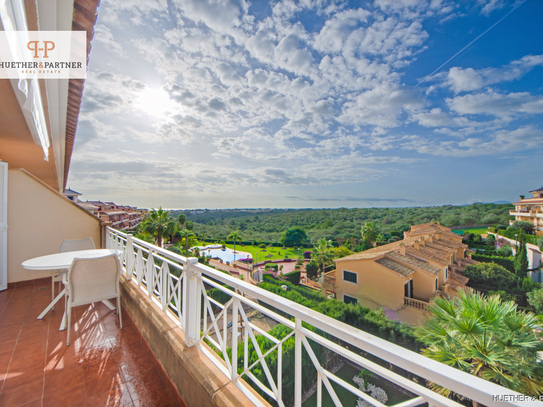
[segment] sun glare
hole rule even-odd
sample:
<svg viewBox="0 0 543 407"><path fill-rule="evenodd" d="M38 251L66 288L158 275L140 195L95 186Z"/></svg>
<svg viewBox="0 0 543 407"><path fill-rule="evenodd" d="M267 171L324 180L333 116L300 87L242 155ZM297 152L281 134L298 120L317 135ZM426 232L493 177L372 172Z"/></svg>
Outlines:
<svg viewBox="0 0 543 407"><path fill-rule="evenodd" d="M168 113L173 113L180 108L179 107L162 88L155 88L157 89L147 88L137 100L136 105L137 108L144 111L148 114L157 117L164 117L168 115Z"/></svg>

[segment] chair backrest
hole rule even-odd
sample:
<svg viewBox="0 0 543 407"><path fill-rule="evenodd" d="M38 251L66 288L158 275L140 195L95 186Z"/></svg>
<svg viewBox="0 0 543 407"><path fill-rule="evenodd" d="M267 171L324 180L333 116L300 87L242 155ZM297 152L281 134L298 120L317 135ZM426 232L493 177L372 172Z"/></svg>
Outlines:
<svg viewBox="0 0 543 407"><path fill-rule="evenodd" d="M119 282L121 271L121 267L117 254L112 254L106 256L94 258L75 258L68 272L68 278L69 300L72 306L84 305L112 298L117 297L119 293Z"/></svg>
<svg viewBox="0 0 543 407"><path fill-rule="evenodd" d="M72 251L87 250L95 249L94 243L91 237L83 239L68 240L64 240L61 246L59 251L60 253Z"/></svg>

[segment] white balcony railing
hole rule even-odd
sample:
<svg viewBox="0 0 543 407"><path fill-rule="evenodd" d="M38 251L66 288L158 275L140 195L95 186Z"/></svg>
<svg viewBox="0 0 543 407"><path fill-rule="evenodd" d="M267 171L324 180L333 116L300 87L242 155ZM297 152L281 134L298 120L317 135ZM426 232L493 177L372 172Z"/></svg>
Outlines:
<svg viewBox="0 0 543 407"><path fill-rule="evenodd" d="M530 217L536 216L537 215L530 213L532 212L524 211L510 211L510 215L513 216Z"/></svg>
<svg viewBox="0 0 543 407"><path fill-rule="evenodd" d="M240 378L251 381L281 407L288 401L282 399L283 346L289 338L294 337L294 407L302 407L302 378L309 373L304 368L316 369L317 406L322 406L323 384L337 407L341 404L331 383L333 382L373 405L384 407L380 402L340 378L325 368L314 352L316 344L361 367L369 370L415 395L411 399L395 405L404 407L421 405L427 402L429 406L459 406L461 405L360 355L364 351L386 362L385 366L395 366L487 406L542 405L539 401L528 401L527 397L495 384L442 364L319 313L241 280L198 263L197 259L183 257L108 227L107 232L107 247L121 250L125 273L164 312L184 331L187 346L196 346L256 405L262 405ZM274 337L251 322L247 315L247 309L255 310L288 327L291 331L281 339ZM208 296L205 286L217 288L230 298L224 305ZM256 337L261 334L275 344L271 349L262 350ZM263 370L268 383L261 382L253 373L255 368ZM259 356L256 361L247 361L250 344ZM270 368L269 358L277 350L276 369ZM204 341L214 346L221 354L207 351ZM322 334L309 330L307 325L318 328ZM303 349L307 360L302 363Z"/></svg>

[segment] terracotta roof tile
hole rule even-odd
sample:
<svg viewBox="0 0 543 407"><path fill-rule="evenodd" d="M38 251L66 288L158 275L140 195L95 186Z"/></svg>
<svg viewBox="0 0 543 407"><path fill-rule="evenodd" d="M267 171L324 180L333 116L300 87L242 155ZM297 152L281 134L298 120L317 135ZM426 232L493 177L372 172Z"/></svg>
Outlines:
<svg viewBox="0 0 543 407"><path fill-rule="evenodd" d="M416 270L413 269L392 259L387 257L382 258L375 261L375 262L390 270L395 272L400 275L407 277L413 274Z"/></svg>
<svg viewBox="0 0 543 407"><path fill-rule="evenodd" d="M424 271L432 275L438 275L441 271L440 269L432 265L425 261L413 257L408 255L404 256L397 252L391 252L386 254L386 257L390 258L394 260L416 268Z"/></svg>

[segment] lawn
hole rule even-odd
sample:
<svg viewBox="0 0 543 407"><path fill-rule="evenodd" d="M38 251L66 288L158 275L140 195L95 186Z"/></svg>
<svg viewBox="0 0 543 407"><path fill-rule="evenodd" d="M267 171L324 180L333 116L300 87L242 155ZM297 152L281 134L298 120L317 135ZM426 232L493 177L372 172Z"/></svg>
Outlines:
<svg viewBox="0 0 543 407"><path fill-rule="evenodd" d="M477 228L473 228L457 229L451 231L457 234L462 235L466 232L474 234L486 234L488 231L488 227L481 227Z"/></svg>
<svg viewBox="0 0 543 407"><path fill-rule="evenodd" d="M280 247L266 247L264 250L257 246L251 245L245 245L245 246L238 244L236 246L236 250L242 251L250 253L255 261L258 262L270 259L279 259L288 258L297 259L298 257L302 257L303 252L311 249L303 248L299 250L294 250L294 248L288 248L284 249ZM234 249L234 244L227 244L226 247ZM267 258L268 255L271 255L272 257Z"/></svg>

